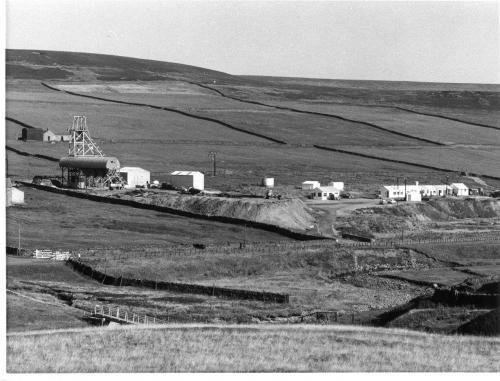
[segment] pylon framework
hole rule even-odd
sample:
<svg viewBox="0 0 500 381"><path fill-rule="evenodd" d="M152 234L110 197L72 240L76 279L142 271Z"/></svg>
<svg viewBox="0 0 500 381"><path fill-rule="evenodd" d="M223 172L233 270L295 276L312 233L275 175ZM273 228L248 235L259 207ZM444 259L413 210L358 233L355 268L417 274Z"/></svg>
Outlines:
<svg viewBox="0 0 500 381"><path fill-rule="evenodd" d="M68 132L72 135L69 144L69 149L68 156L72 157L95 156L104 156L102 151L100 149L95 143L90 136L87 126L87 120L85 116L74 116L72 127L68 128Z"/></svg>
<svg viewBox="0 0 500 381"><path fill-rule="evenodd" d="M106 156L98 146L91 138L87 125L87 121L85 116L74 116L72 125L67 131L72 135L69 144L68 156L60 159L59 163L62 171L61 175L63 185L66 179L66 186L81 188L100 188L116 186L121 187L124 183L119 173L120 165L118 159ZM64 169L66 169L66 177L64 174Z"/></svg>

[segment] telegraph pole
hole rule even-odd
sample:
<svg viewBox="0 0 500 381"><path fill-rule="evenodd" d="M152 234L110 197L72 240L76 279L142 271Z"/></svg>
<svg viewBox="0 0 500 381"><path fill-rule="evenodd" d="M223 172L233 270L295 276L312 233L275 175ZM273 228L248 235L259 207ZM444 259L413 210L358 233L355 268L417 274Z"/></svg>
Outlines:
<svg viewBox="0 0 500 381"><path fill-rule="evenodd" d="M214 151L210 151L208 156L212 161L213 166L212 175L214 178L216 175L216 158L217 152Z"/></svg>

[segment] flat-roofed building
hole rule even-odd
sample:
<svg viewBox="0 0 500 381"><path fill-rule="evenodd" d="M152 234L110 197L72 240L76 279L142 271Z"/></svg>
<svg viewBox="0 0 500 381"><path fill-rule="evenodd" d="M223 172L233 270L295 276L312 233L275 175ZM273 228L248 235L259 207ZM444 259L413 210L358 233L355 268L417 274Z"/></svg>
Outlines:
<svg viewBox="0 0 500 381"><path fill-rule="evenodd" d="M119 171L121 177L126 183L125 188L134 188L138 186L140 187L147 186L150 182L150 171L139 167L122 167Z"/></svg>
<svg viewBox="0 0 500 381"><path fill-rule="evenodd" d="M184 188L188 189L189 188L194 188L200 190L204 190L204 174L200 172L196 171L175 171L170 174L170 183L175 186Z"/></svg>

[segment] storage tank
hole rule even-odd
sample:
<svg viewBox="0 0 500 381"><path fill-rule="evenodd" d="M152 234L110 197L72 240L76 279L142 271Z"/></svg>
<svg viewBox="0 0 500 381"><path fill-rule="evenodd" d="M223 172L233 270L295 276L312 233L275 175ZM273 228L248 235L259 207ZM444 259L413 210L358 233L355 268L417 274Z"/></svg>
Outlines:
<svg viewBox="0 0 500 381"><path fill-rule="evenodd" d="M93 169L117 170L120 168L120 164L117 158L113 157L103 156L90 156L86 157L64 157L59 160L59 166L63 168Z"/></svg>
<svg viewBox="0 0 500 381"><path fill-rule="evenodd" d="M274 178L270 178L266 177L267 178L263 178L262 183L262 185L266 187L267 188L273 188L274 186Z"/></svg>

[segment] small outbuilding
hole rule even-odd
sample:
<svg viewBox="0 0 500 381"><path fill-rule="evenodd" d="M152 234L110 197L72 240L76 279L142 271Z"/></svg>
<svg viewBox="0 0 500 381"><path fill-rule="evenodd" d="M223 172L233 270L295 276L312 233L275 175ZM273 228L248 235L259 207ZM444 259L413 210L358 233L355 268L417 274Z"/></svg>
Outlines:
<svg viewBox="0 0 500 381"><path fill-rule="evenodd" d="M200 172L196 171L173 171L170 176L170 183L176 187L189 188L194 188L200 190L204 190L204 174Z"/></svg>
<svg viewBox="0 0 500 381"><path fill-rule="evenodd" d="M21 137L20 139L25 141L30 140L40 141L47 142L66 142L71 139L71 135L62 135L56 134L50 130L46 129L45 130L38 128L23 128L21 132Z"/></svg>
<svg viewBox="0 0 500 381"><path fill-rule="evenodd" d="M11 181L9 177L6 180L6 206L16 205L19 204L23 204L24 202L24 192L13 186Z"/></svg>
<svg viewBox="0 0 500 381"><path fill-rule="evenodd" d="M335 200L340 198L340 190L336 188L329 186L321 186L313 189L312 198L318 200Z"/></svg>
<svg viewBox="0 0 500 381"><path fill-rule="evenodd" d="M32 140L39 141L43 141L44 137L44 130L40 128L23 128L21 131L21 135L20 139L24 141Z"/></svg>
<svg viewBox="0 0 500 381"><path fill-rule="evenodd" d="M119 171L121 178L126 182L125 188L134 188L137 186L143 187L150 183L150 171L144 169L139 167L122 167Z"/></svg>
<svg viewBox="0 0 500 381"><path fill-rule="evenodd" d="M318 181L305 181L303 182L302 183L302 190L312 190L320 187L320 182Z"/></svg>

